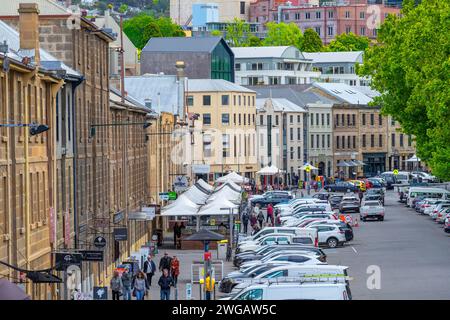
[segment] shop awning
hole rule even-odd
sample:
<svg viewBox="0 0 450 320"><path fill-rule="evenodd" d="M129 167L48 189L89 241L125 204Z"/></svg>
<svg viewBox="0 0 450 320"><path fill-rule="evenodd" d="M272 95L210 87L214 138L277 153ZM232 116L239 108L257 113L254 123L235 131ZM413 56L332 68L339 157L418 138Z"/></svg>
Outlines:
<svg viewBox="0 0 450 320"><path fill-rule="evenodd" d="M267 166L262 169L261 170L257 172L257 174L262 175L275 175L283 172L281 171L283 170L278 169L276 166L272 165L271 166Z"/></svg>

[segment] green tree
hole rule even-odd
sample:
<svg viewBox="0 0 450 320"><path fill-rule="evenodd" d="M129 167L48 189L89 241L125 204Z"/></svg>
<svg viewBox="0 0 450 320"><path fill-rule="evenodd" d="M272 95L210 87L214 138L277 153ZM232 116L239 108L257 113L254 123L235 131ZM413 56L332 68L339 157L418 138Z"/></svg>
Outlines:
<svg viewBox="0 0 450 320"><path fill-rule="evenodd" d="M356 34L349 32L351 33L344 33L340 35L336 36L336 38L329 43L328 47L329 51L335 52L338 51L365 51L369 46L370 41L367 37L355 35Z"/></svg>
<svg viewBox="0 0 450 320"><path fill-rule="evenodd" d="M295 46L300 49L302 46L303 36L301 31L296 24L292 23L287 24L285 23L281 23L269 22L267 25L267 35L263 42L263 46Z"/></svg>
<svg viewBox="0 0 450 320"><path fill-rule="evenodd" d="M141 14L124 21L124 32L138 49L144 48L150 38L155 37L184 37L185 34L181 28L170 20L170 18L162 17L157 19L152 16L145 14Z"/></svg>
<svg viewBox="0 0 450 320"><path fill-rule="evenodd" d="M250 47L259 47L263 45L262 42L262 40L258 37L254 35L250 35L247 40L247 45Z"/></svg>
<svg viewBox="0 0 450 320"><path fill-rule="evenodd" d="M247 35L250 31L250 25L241 19L235 18L232 22L227 25L226 32L226 39L230 46L235 47L247 46Z"/></svg>
<svg viewBox="0 0 450 320"><path fill-rule="evenodd" d="M217 36L222 36L222 35L221 31L217 30L213 30L210 32L211 36L214 36L219 37Z"/></svg>
<svg viewBox="0 0 450 320"><path fill-rule="evenodd" d="M370 76L372 80L372 87L380 92L381 96L375 99L375 103L381 105L383 113L391 115L400 123L404 132L415 136L417 151L418 156L432 168L433 174L445 180L450 180L450 36L450 2L438 0L425 0L415 8L413 0L405 0L403 4L402 19L391 14L385 21L378 33L378 44L367 49L364 58L364 64L359 69L359 74Z"/></svg>
<svg viewBox="0 0 450 320"><path fill-rule="evenodd" d="M123 14L127 12L128 10L128 5L124 4L123 4L119 7L118 12Z"/></svg>
<svg viewBox="0 0 450 320"><path fill-rule="evenodd" d="M301 51L310 52L319 52L323 50L323 44L321 39L319 35L313 29L309 28L307 29L306 29L303 35L303 42L302 44Z"/></svg>

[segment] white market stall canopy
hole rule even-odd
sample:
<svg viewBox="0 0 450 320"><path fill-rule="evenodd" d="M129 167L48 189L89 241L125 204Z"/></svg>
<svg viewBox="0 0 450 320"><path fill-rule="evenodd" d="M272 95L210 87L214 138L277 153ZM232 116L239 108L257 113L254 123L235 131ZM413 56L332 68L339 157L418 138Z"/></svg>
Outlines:
<svg viewBox="0 0 450 320"><path fill-rule="evenodd" d="M198 184L204 189L210 192L212 192L214 189L214 187L209 184L202 179L200 179L197 181L197 185Z"/></svg>
<svg viewBox="0 0 450 320"><path fill-rule="evenodd" d="M172 203L163 208L161 214L163 216L192 216L197 215L198 209L201 206L195 203L186 196L182 194Z"/></svg>
<svg viewBox="0 0 450 320"><path fill-rule="evenodd" d="M409 159L405 161L408 162L419 162L422 160L415 155L417 154L415 154Z"/></svg>
<svg viewBox="0 0 450 320"><path fill-rule="evenodd" d="M221 210L224 209L232 209L237 208L240 206L222 198L219 198L213 201L212 201L204 206L203 205L198 213L198 215L202 216L219 215L229 215L230 211L228 210Z"/></svg>
<svg viewBox="0 0 450 320"><path fill-rule="evenodd" d="M307 163L298 169L302 170L306 170L306 169L309 165L310 170L318 170L318 168L308 163Z"/></svg>
<svg viewBox="0 0 450 320"><path fill-rule="evenodd" d="M278 169L276 166L272 165L271 166L267 166L262 169L261 170L257 172L257 174L262 175L274 175L278 174L282 172L282 170Z"/></svg>
<svg viewBox="0 0 450 320"><path fill-rule="evenodd" d="M211 192L206 189L209 185L201 179L197 183L190 187L173 202L162 209L161 216L188 216L211 215L225 215L229 214L229 210L219 210L222 208L238 208L241 197L242 188L234 182L229 181L218 187Z"/></svg>
<svg viewBox="0 0 450 320"><path fill-rule="evenodd" d="M235 183L238 184L244 184L249 182L249 179L240 175L237 173L233 171L228 174L217 179L216 180L217 183L225 183L230 181Z"/></svg>

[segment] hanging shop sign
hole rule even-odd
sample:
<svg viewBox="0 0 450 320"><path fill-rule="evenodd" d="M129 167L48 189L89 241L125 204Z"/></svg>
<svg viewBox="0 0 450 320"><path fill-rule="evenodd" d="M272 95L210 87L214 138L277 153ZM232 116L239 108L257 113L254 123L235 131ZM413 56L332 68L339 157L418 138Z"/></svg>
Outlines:
<svg viewBox="0 0 450 320"><path fill-rule="evenodd" d="M102 236L97 236L94 240L94 246L98 248L104 248L106 245L106 239Z"/></svg>
<svg viewBox="0 0 450 320"><path fill-rule="evenodd" d="M104 256L103 251L99 250L79 250L79 253L83 256L81 257L82 261L100 261L100 262L104 261Z"/></svg>
<svg viewBox="0 0 450 320"><path fill-rule="evenodd" d="M124 215L125 217L124 211L121 211L114 214L113 219L113 223L116 224L117 224L124 220Z"/></svg>
<svg viewBox="0 0 450 320"><path fill-rule="evenodd" d="M56 270L59 271L63 271L67 269L68 267L72 265L81 266L82 258L82 254L73 252L57 252L53 254L55 254L55 258Z"/></svg>
<svg viewBox="0 0 450 320"><path fill-rule="evenodd" d="M173 185L174 190L177 192L181 192L187 189L189 185L189 183L187 177L188 176L184 176L180 175L181 176L176 176Z"/></svg>
<svg viewBox="0 0 450 320"><path fill-rule="evenodd" d="M127 236L127 228L115 228L113 232L115 242L116 241L127 241L128 237Z"/></svg>

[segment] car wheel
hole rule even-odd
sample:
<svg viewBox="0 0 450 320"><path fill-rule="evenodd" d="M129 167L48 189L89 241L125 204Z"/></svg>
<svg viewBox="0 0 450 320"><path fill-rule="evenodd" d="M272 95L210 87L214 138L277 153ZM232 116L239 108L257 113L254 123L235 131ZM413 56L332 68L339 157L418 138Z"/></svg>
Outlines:
<svg viewBox="0 0 450 320"><path fill-rule="evenodd" d="M379 218L379 221L384 221L384 217L380 217L382 218Z"/></svg>
<svg viewBox="0 0 450 320"><path fill-rule="evenodd" d="M327 241L327 246L330 248L336 248L338 245L338 240L336 238L332 237L333 238L329 238Z"/></svg>

